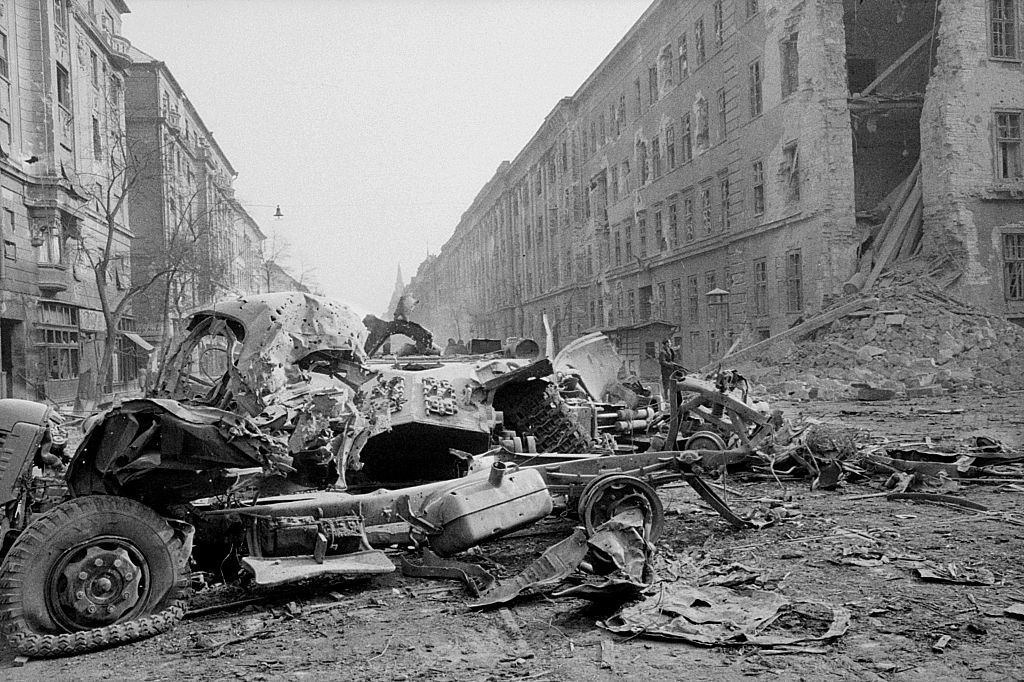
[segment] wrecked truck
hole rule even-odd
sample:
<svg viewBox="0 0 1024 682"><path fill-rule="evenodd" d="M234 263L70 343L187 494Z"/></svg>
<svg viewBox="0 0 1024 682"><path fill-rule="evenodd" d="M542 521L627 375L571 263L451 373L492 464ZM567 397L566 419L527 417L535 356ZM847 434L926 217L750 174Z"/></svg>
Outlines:
<svg viewBox="0 0 1024 682"><path fill-rule="evenodd" d="M185 601L195 583L241 579L268 585L325 575L375 575L395 570L381 547L422 544L445 556L540 520L552 511L552 498L539 471L501 462L462 477L360 494L348 490L347 479L364 469L364 453L386 474L388 452L403 456L402 465L411 469L417 448L438 451L444 441L413 414L409 440L395 441L405 397L416 396L417 414L451 418L454 413L490 410L521 392L547 392L530 384L545 370L531 363L475 365L473 378L438 367L397 367L388 374L370 369L366 362L366 328L349 306L302 293L278 293L226 301L194 313L162 364L147 398L127 401L88 420L85 436L63 474L68 498L45 511L33 482L40 465L53 465L39 458L47 413L25 412L25 439L8 438L0 466L7 513L11 542L0 566L0 629L14 649L31 657L73 654L135 640L167 630L184 614ZM490 430L497 425L489 417L469 431ZM388 446L367 450L367 444L384 435ZM468 445L475 450L487 445L477 436Z"/></svg>

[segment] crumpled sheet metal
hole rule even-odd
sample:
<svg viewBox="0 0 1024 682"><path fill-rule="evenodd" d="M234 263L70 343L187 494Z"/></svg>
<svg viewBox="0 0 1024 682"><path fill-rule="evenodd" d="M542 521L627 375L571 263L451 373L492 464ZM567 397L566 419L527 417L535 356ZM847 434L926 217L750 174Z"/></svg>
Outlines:
<svg viewBox="0 0 1024 682"><path fill-rule="evenodd" d="M793 600L777 592L758 590L736 590L725 587L697 587L680 583L663 583L658 591L639 602L623 609L610 619L598 623L602 627L618 634L637 635L683 641L705 646L752 645L765 647L784 646L807 642L831 640L844 634L849 627L850 613L847 609L816 602Z"/></svg>
<svg viewBox="0 0 1024 682"><path fill-rule="evenodd" d="M593 536L588 539L585 529L577 528L571 536L548 548L542 555L519 574L482 593L477 601L470 604L470 608L480 608L508 602L519 596L550 592L553 597L572 596L603 598L613 594L628 594L634 596L650 585L655 578L649 563L654 550L642 535L643 515L639 510L629 510L614 517L597 528ZM553 589L564 583L581 566L600 574L583 582L558 590Z"/></svg>
<svg viewBox="0 0 1024 682"><path fill-rule="evenodd" d="M578 374L595 399L602 400L607 388L615 384L622 361L611 340L601 332L593 332L569 342L553 359L554 371L565 374L572 373Z"/></svg>

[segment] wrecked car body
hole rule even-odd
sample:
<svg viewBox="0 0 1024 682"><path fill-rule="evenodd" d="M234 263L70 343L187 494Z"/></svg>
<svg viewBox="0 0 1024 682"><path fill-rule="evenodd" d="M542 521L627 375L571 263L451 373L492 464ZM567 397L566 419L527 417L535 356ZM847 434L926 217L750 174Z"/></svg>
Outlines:
<svg viewBox="0 0 1024 682"><path fill-rule="evenodd" d="M365 326L348 306L301 293L279 293L227 301L193 314L182 336L165 360L149 398L125 402L95 417L66 472L69 499L37 517L20 532L0 566L0 628L17 651L34 656L78 653L166 631L182 615L191 580L197 575L214 582L248 575L258 583L271 584L326 574L363 575L390 572L395 567L379 548L397 543L430 545L440 554L453 553L540 520L553 509L545 483L539 473L496 464L491 470L414 487L355 495L347 490L346 474L361 469L360 453L370 438L391 429L395 395L373 390L389 380L365 366ZM442 378L421 381L438 401L417 401L409 423L430 414L451 418L454 397ZM474 422L463 393L459 393L460 430L486 434L495 426L489 415ZM6 462L5 470L21 476L36 463L31 452ZM491 389L504 387L519 368L492 366Z"/></svg>

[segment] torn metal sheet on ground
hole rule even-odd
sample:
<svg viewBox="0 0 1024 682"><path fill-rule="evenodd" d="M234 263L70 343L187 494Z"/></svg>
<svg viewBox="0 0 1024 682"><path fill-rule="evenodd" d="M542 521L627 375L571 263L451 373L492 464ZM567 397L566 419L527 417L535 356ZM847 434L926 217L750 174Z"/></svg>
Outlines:
<svg viewBox="0 0 1024 682"><path fill-rule="evenodd" d="M849 626L850 613L845 607L835 607L822 603L791 599L777 592L758 590L736 590L724 587L696 587L679 583L663 583L657 591L638 603L627 607L599 625L613 632L626 635L637 635L683 641L708 646L731 645L751 645L769 647L835 639L845 633Z"/></svg>

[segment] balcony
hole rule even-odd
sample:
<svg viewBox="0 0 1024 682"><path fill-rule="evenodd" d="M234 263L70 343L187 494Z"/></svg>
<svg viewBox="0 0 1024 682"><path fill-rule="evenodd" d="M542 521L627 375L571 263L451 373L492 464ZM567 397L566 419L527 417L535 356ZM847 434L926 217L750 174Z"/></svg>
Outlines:
<svg viewBox="0 0 1024 682"><path fill-rule="evenodd" d="M111 33L107 33L106 38L111 51L114 63L120 68L125 68L132 64L133 61L130 55L131 44L129 40L119 35Z"/></svg>
<svg viewBox="0 0 1024 682"><path fill-rule="evenodd" d="M65 291L68 287L67 265L58 263L37 263L37 284L39 288L44 294L51 295L58 292Z"/></svg>

